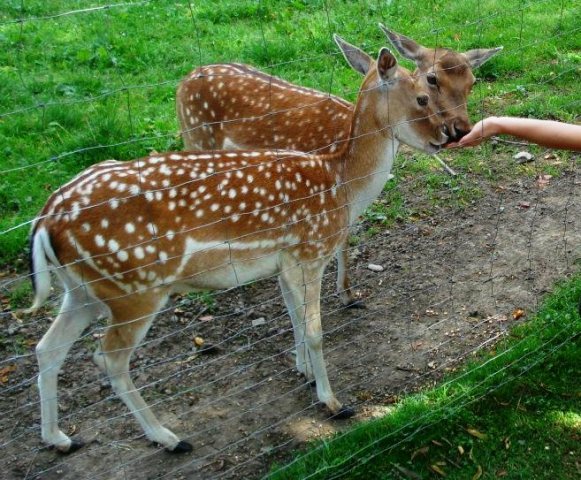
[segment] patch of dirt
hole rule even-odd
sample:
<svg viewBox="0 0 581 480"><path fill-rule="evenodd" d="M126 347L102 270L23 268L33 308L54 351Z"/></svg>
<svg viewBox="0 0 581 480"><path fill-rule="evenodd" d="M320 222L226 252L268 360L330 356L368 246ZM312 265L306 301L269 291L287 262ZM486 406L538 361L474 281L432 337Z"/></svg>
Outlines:
<svg viewBox="0 0 581 480"><path fill-rule="evenodd" d="M325 436L386 411L399 395L431 384L479 348L494 344L515 322L511 313L522 308L525 322L555 281L573 272L581 257L581 206L579 200L579 178L568 172L540 190L533 180L518 180L504 188L481 186L486 193L477 203L461 212L441 208L432 216L382 232L352 249L352 280L367 309L341 309L334 291L334 266L328 269L322 305L325 339L324 350L330 380L338 399L357 408L357 416L347 421L330 421L317 403L315 392L294 370L292 330L274 279L216 295L216 306L208 313L200 303L177 299L157 321L132 362L134 382L162 422L195 447L192 454L171 455L146 441L139 426L90 360L97 330L92 331L71 350L59 380L61 427L85 439L87 446L65 457L43 447L39 433L40 412L35 377L37 373L34 346L50 323L47 317L18 320L7 311L3 316L3 358L0 388L0 439L4 464L1 479L167 479L252 478L264 474L273 460L288 460L290 451L308 440ZM195 350L194 335L218 347L214 353L201 354ZM423 203L422 195L409 190L404 193L410 205ZM368 263L383 265L382 273L368 270Z"/></svg>

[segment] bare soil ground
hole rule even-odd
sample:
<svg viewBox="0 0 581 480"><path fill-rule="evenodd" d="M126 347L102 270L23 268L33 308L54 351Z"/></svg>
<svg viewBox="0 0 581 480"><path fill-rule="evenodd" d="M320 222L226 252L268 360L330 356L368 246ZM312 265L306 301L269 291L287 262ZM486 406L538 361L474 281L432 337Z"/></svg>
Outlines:
<svg viewBox="0 0 581 480"><path fill-rule="evenodd" d="M264 475L273 459L288 460L291 449L385 411L402 394L430 384L479 348L495 343L515 321L512 312L521 308L529 316L554 283L577 269L581 255L581 227L580 178L571 172L555 177L542 190L534 179L515 180L501 188L483 184L484 197L465 210L437 209L432 216L397 226L365 240L353 249L352 280L365 303L366 309L343 309L334 295L334 266L329 267L322 304L326 359L330 380L339 399L357 408L357 416L348 421L330 421L316 401L315 391L293 370L292 333L275 280L265 281L217 295L217 304L208 312L198 300L178 299L159 317L132 364L134 382L162 421L194 446L193 454L170 455L144 439L141 429L90 360L97 330L91 332L72 349L59 380L62 428L83 438L88 445L68 457L43 447L39 434L40 411L35 380L37 369L33 347L49 324L49 316L17 320L7 311L3 317L2 375L0 386L0 441L3 464L0 475L2 479L167 479L251 478ZM218 347L212 354L195 352L194 335ZM409 205L425 202L420 192L405 191ZM381 273L368 270L369 262L385 267Z"/></svg>

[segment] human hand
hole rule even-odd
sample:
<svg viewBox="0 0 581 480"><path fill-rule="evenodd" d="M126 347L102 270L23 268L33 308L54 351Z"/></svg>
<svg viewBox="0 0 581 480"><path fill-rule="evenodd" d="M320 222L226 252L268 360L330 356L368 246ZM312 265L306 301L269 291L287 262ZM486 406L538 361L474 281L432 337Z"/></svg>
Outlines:
<svg viewBox="0 0 581 480"><path fill-rule="evenodd" d="M463 137L457 142L452 142L446 145L448 148L459 147L470 147L479 145L483 140L490 137L490 136L498 134L497 117L490 117L476 123L472 128L470 132Z"/></svg>

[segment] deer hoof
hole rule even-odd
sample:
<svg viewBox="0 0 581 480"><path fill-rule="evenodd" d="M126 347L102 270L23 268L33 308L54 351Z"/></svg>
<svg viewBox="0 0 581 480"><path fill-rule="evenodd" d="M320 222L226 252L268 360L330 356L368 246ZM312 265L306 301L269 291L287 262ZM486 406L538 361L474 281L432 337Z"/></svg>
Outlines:
<svg viewBox="0 0 581 480"><path fill-rule="evenodd" d="M351 418L356 413L354 408L347 406L342 406L339 410L330 417L333 420L338 420Z"/></svg>
<svg viewBox="0 0 581 480"><path fill-rule="evenodd" d="M178 454L191 452L193 449L192 445L189 443L184 441L180 441L172 450L166 448L166 451L173 454Z"/></svg>
<svg viewBox="0 0 581 480"><path fill-rule="evenodd" d="M66 455L68 455L78 450L84 446L85 442L79 439L72 439L70 445L67 450L62 450L57 447L57 451L61 454Z"/></svg>
<svg viewBox="0 0 581 480"><path fill-rule="evenodd" d="M347 307L345 308L356 309L366 309L367 307L363 299L355 299L344 305Z"/></svg>

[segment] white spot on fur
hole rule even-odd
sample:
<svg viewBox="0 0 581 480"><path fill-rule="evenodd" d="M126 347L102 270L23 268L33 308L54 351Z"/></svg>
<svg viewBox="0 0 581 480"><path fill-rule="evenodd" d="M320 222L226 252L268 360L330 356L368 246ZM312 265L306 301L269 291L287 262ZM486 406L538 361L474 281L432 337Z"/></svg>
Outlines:
<svg viewBox="0 0 581 480"><path fill-rule="evenodd" d="M115 240L112 239L108 241L108 246L109 250L113 253L117 252L119 249L119 243Z"/></svg>

